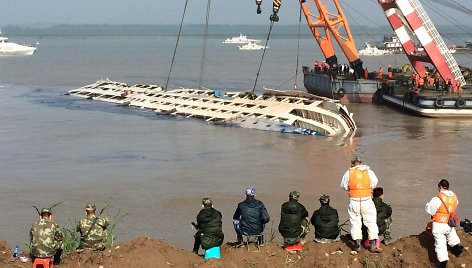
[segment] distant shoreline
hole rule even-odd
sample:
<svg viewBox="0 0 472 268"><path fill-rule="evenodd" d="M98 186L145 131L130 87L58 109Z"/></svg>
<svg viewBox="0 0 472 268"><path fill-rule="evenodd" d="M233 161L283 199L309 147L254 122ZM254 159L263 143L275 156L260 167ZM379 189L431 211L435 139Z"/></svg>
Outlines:
<svg viewBox="0 0 472 268"><path fill-rule="evenodd" d="M8 36L28 36L51 37L63 36L68 37L79 37L90 36L94 37L119 36L127 37L132 36L176 36L179 29L179 25L161 25L139 24L125 24L121 25L109 24L58 24L41 26L36 25L30 26L6 25L1 27L2 33ZM252 36L257 35L267 35L268 25L209 25L209 37L218 37L234 35L241 33ZM359 36L367 35L372 36L379 36L394 34L389 25L377 25L375 26L351 26L352 35ZM298 37L298 25L277 25L273 28L272 37ZM198 24L185 24L182 29L182 36L202 36L204 31L204 25ZM437 26L440 33L461 35L470 37L470 32L467 32L457 27L445 25L447 26ZM302 24L301 31L302 38L313 38L309 28L304 24Z"/></svg>

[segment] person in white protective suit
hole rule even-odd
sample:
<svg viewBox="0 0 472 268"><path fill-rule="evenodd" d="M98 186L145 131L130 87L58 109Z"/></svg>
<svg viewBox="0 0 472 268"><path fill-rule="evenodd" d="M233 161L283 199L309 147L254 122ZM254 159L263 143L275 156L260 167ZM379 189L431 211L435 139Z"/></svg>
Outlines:
<svg viewBox="0 0 472 268"><path fill-rule="evenodd" d="M427 203L425 209L426 213L430 214L432 218L432 232L435 242L435 250L437 258L440 263L439 268L446 267L449 259L447 249L447 243L451 247L451 251L456 257L460 256L464 249L462 245L460 245L460 240L456 233L455 228L448 225L450 213L454 213L459 203L457 196L455 193L449 190L449 183L446 179L442 179L438 184L438 188L439 194L431 199L430 203Z"/></svg>
<svg viewBox="0 0 472 268"><path fill-rule="evenodd" d="M340 186L348 192L350 200L348 211L351 228L350 232L351 236L354 241L354 245L353 250L360 251L361 249L362 229L362 222L367 227L368 233L368 238L370 241L370 252L380 253L381 251L376 242L378 238L377 214L375 206L372 200L372 189L376 187L378 182L378 178L368 165L363 165L359 157L354 157L351 162L351 168L345 172L342 178Z"/></svg>

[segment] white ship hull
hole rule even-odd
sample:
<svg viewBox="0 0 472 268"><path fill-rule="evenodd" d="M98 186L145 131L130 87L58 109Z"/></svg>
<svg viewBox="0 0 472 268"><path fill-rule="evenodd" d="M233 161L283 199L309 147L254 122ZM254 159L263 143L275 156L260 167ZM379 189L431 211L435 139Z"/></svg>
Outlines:
<svg viewBox="0 0 472 268"><path fill-rule="evenodd" d="M288 92L269 90L258 96L250 92L230 92L223 94L218 91L198 89L183 89L167 90L155 85L139 85L129 86L123 83L108 81L99 81L93 84L69 91L70 95L122 105L151 109L157 113L162 114L204 119L205 121L220 124L234 125L239 127L273 131L313 135L334 136L352 134L356 128L355 122L345 106L327 98L323 98L299 91Z"/></svg>

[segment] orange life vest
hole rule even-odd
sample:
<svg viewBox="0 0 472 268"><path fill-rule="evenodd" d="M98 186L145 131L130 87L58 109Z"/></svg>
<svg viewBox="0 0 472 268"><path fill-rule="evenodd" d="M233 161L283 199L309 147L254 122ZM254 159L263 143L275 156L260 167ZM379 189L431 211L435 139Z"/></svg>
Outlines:
<svg viewBox="0 0 472 268"><path fill-rule="evenodd" d="M442 223L446 223L448 222L450 213L454 213L457 208L457 196L454 192L452 196L448 196L443 193L441 193L437 196L443 201L440 206L435 215L433 215L433 221L436 222ZM448 205L447 206L447 210L445 205L444 204Z"/></svg>
<svg viewBox="0 0 472 268"><path fill-rule="evenodd" d="M349 171L349 197L354 198L361 198L370 197L371 195L370 180L368 172L368 169L364 170L363 171L356 168L351 168Z"/></svg>

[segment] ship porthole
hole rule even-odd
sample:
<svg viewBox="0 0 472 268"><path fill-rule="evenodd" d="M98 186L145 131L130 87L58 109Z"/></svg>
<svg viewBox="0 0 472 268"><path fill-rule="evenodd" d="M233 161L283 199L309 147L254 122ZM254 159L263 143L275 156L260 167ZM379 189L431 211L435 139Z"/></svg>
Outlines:
<svg viewBox="0 0 472 268"><path fill-rule="evenodd" d="M341 88L337 91L338 98L339 97L340 98L344 97L346 92L345 93L345 89Z"/></svg>
<svg viewBox="0 0 472 268"><path fill-rule="evenodd" d="M444 106L444 100L441 98L437 98L436 100L435 98L434 104L436 107L440 107Z"/></svg>
<svg viewBox="0 0 472 268"><path fill-rule="evenodd" d="M458 107L461 107L465 106L466 103L464 99L462 98L458 98L455 104L457 108Z"/></svg>

